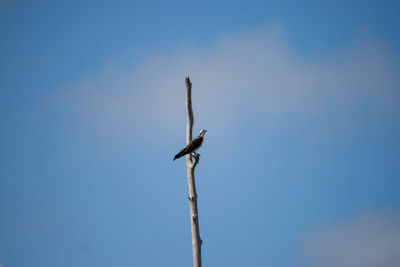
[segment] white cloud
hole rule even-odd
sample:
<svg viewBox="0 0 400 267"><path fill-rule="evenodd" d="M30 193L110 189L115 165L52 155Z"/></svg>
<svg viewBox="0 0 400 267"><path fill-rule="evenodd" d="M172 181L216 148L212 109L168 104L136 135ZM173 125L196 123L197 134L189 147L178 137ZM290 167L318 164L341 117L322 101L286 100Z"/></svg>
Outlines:
<svg viewBox="0 0 400 267"><path fill-rule="evenodd" d="M400 266L400 213L387 215L367 213L359 216L348 221L341 222L337 224L321 228L312 232L304 242L304 252L305 266L310 267L392 267L396 267Z"/></svg>
<svg viewBox="0 0 400 267"><path fill-rule="evenodd" d="M284 121L288 124L302 124L318 120L323 121L318 128L320 132L361 129L383 114L399 117L398 94L399 76L398 69L383 45L370 40L359 42L344 50L323 58L300 56L293 52L284 37L282 29L277 25L252 31L236 33L216 41L205 48L173 50L154 57L135 69L125 68L106 71L101 75L68 86L61 98L67 103L67 107L75 112L86 128L97 134L102 133L102 137L119 136L119 137L145 135L153 131L174 135L177 131L184 132L185 122L184 95L184 77L190 74L193 84L193 99L195 111L195 128L212 128L214 132L231 131L239 121L252 118L262 122Z"/></svg>

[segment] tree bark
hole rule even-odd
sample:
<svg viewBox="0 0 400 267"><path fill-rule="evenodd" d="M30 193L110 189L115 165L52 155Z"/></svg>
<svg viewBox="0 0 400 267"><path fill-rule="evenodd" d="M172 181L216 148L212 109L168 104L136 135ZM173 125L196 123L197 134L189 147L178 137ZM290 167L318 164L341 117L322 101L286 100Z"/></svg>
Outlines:
<svg viewBox="0 0 400 267"><path fill-rule="evenodd" d="M199 161L199 155L195 157L195 161L193 162L191 153L186 156L187 173L189 192L190 217L191 219L192 246L193 252L193 267L201 267L201 249L202 241L200 237L199 226L198 212L197 203L197 195L195 183L195 174L194 176L195 168ZM191 98L191 93L192 85L188 76L185 80L186 90L185 99L186 104L187 116L186 141L186 145L192 140L192 130L194 121Z"/></svg>

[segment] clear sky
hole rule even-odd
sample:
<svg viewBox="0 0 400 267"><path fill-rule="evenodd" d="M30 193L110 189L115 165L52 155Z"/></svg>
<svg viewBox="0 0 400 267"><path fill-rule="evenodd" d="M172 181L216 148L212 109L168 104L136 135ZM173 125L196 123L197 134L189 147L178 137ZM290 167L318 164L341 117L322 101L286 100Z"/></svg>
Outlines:
<svg viewBox="0 0 400 267"><path fill-rule="evenodd" d="M184 78L189 74L193 84L194 133L208 129L196 172L204 266L343 267L399 267L400 260L400 3L396 1L60 1L24 1L0 0L0 267L127 266L190 266L192 262L188 196L185 160L172 161L173 156L185 143L186 118L184 100Z"/></svg>

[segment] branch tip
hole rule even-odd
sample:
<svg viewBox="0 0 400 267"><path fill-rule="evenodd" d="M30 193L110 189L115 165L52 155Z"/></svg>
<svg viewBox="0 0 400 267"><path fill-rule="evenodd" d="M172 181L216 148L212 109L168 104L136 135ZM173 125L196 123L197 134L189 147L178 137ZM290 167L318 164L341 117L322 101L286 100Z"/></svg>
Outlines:
<svg viewBox="0 0 400 267"><path fill-rule="evenodd" d="M192 83L191 84L190 78L188 75L185 79L186 85L190 87L191 87Z"/></svg>

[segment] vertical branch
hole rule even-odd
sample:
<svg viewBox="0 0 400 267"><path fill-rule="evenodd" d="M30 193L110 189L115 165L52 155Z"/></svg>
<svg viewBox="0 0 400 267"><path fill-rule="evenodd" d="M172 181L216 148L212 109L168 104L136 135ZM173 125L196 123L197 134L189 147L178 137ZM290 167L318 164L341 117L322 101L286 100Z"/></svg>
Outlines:
<svg viewBox="0 0 400 267"><path fill-rule="evenodd" d="M192 107L191 94L192 84L189 77L186 77L185 82L185 88L186 86L185 94L185 98L187 114L187 119L186 138L186 144L188 144L192 139L192 131L194 120L193 112Z"/></svg>
<svg viewBox="0 0 400 267"><path fill-rule="evenodd" d="M199 226L198 214L197 201L197 195L195 183L195 178L194 174L195 168L200 158L196 156L194 164L192 161L192 157L189 153L186 157L187 171L189 194L190 215L191 221L192 244L193 254L193 267L201 267L201 245L202 241L200 237ZM191 91L192 85L188 76L185 80L186 90L185 98L186 102L187 117L186 140L187 145L192 139L192 131L194 119L193 114L191 96Z"/></svg>

